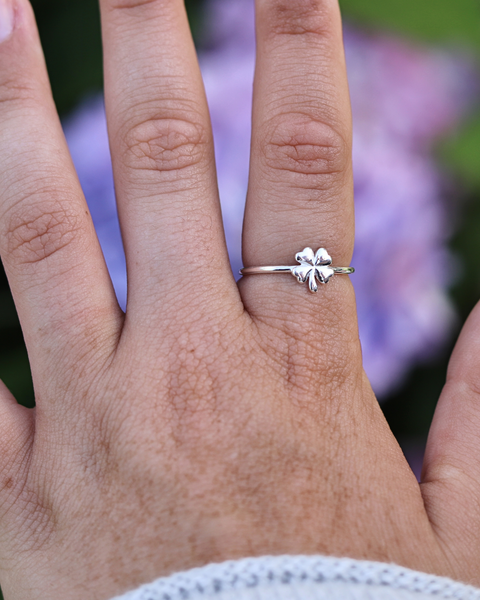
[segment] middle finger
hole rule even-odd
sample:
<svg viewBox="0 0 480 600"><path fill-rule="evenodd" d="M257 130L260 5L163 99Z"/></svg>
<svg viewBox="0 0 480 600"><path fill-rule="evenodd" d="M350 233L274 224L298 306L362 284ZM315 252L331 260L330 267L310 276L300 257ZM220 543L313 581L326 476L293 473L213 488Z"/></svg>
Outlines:
<svg viewBox="0 0 480 600"><path fill-rule="evenodd" d="M191 301L200 302L215 312L226 298L240 305L230 268L224 238L217 188L211 127L202 80L184 6L183 0L100 0L104 45L106 103L119 214L126 253L129 286L128 311L130 315L145 312L145 305L154 309L148 311L148 327L158 314L162 320L172 303L182 318L198 317L198 310L192 310ZM165 309L162 315L158 309L161 305Z"/></svg>

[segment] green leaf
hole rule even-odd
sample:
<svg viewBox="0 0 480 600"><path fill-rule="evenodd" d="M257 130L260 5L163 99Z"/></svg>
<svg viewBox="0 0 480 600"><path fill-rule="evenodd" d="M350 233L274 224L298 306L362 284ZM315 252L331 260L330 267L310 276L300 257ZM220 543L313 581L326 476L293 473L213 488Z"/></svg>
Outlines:
<svg viewBox="0 0 480 600"><path fill-rule="evenodd" d="M422 41L433 43L451 43L465 47L473 47L480 52L480 36L479 32L480 14L480 2L476 0L366 0L340 0L343 16L349 20L377 29L389 30Z"/></svg>
<svg viewBox="0 0 480 600"><path fill-rule="evenodd" d="M441 143L438 148L439 155L443 162L461 178L463 184L470 188L480 188L480 112L477 112L474 116L467 120L458 131Z"/></svg>

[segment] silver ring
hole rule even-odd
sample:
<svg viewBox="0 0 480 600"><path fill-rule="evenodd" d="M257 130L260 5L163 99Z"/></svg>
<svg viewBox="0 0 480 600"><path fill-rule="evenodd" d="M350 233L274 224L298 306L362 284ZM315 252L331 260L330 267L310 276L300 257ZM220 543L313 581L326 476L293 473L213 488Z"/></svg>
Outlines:
<svg viewBox="0 0 480 600"><path fill-rule="evenodd" d="M348 275L355 272L354 267L333 267L331 258L326 249L320 248L315 254L312 249L308 247L296 254L295 258L299 265L289 266L269 266L247 267L240 270L241 275L284 273L290 273L301 283L308 283L309 288L312 293L316 293L318 289L317 281L323 284L329 283L328 282L334 274L344 275Z"/></svg>

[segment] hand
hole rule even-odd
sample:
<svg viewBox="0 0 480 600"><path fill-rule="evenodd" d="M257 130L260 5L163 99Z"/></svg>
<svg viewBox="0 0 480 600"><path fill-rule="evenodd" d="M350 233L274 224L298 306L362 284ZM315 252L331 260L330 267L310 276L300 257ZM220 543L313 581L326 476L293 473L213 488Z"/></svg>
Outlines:
<svg viewBox="0 0 480 600"><path fill-rule="evenodd" d="M52 100L31 9L25 0L14 0L13 30L8 33L8 0L1 0L0 89L0 250L19 313L30 357L37 402L35 412L20 407L3 386L0 399L0 579L7 600L106 598L173 571L241 556L288 553L319 553L387 561L480 584L480 406L479 401L480 311L473 312L455 351L430 436L421 486L417 483L389 429L363 371L353 290L348 277L336 276L314 295L288 275L248 276L237 287L230 271L221 223L208 112L185 12L181 0L101 0L105 57L106 102L120 217L128 264L129 292L127 315L119 310L88 211L73 169ZM340 14L336 0L257 0L258 59L255 84L251 173L244 230L244 265L291 264L294 254L306 246L327 248L337 265L349 265L354 239L349 99L342 46Z"/></svg>

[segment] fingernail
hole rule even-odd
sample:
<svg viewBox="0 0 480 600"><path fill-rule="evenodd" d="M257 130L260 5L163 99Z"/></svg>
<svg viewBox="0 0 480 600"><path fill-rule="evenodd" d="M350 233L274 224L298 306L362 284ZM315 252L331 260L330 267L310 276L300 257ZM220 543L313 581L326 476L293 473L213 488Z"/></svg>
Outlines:
<svg viewBox="0 0 480 600"><path fill-rule="evenodd" d="M13 30L14 24L14 11L13 7L12 0L0 0L0 42L4 41L9 38Z"/></svg>

